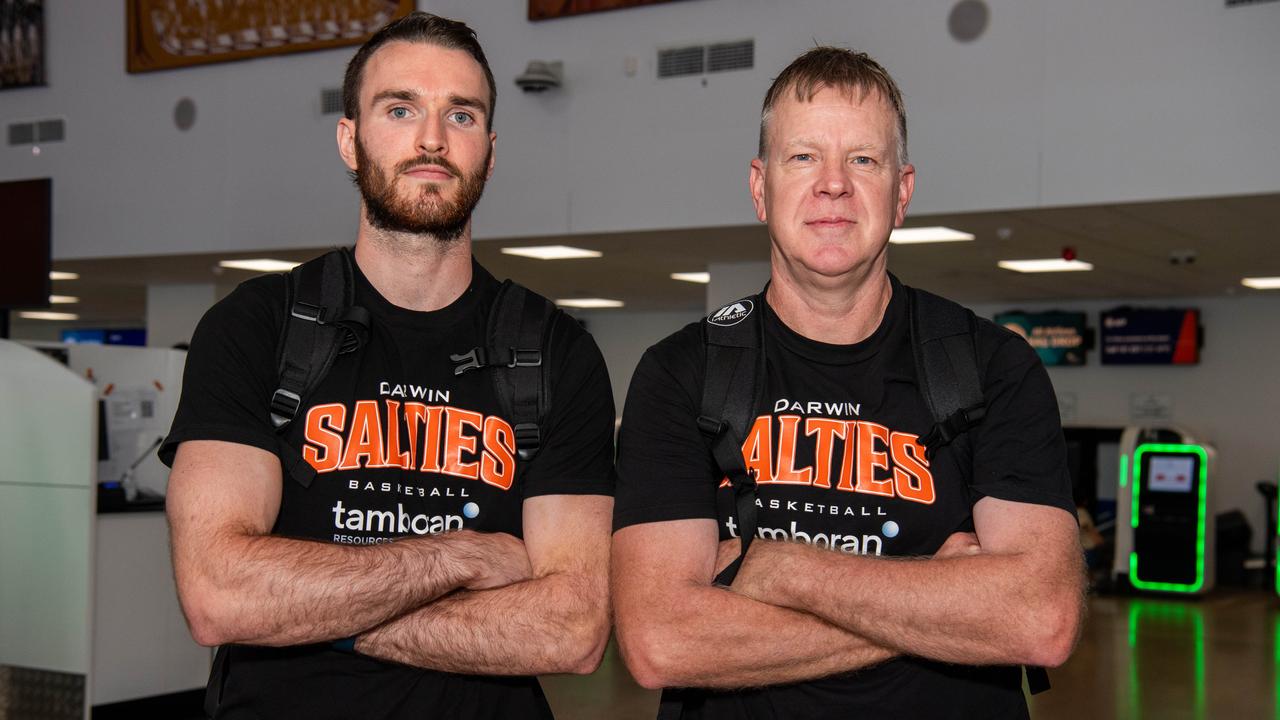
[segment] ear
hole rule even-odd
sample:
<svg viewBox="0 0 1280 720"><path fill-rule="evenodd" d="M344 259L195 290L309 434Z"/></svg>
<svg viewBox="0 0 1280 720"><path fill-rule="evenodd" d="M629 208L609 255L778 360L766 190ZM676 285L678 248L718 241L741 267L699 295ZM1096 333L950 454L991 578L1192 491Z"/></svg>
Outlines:
<svg viewBox="0 0 1280 720"><path fill-rule="evenodd" d="M486 175L486 180L491 179L495 165L496 133L491 131L489 134L490 150Z"/></svg>
<svg viewBox="0 0 1280 720"><path fill-rule="evenodd" d="M767 223L767 213L765 201L765 179L766 163L757 157L750 162L749 187L758 220L763 223Z"/></svg>
<svg viewBox="0 0 1280 720"><path fill-rule="evenodd" d="M913 164L906 164L900 172L897 203L895 210L894 227L901 227L914 191L915 171Z"/></svg>
<svg viewBox="0 0 1280 720"><path fill-rule="evenodd" d="M349 170L354 171L358 169L356 146L356 127L354 121L344 117L338 121L336 136L339 154Z"/></svg>

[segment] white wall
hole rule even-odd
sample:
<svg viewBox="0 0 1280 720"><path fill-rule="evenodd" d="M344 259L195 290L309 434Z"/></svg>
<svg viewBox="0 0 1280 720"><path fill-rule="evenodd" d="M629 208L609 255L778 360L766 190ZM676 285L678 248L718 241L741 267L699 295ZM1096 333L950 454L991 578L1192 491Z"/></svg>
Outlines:
<svg viewBox="0 0 1280 720"><path fill-rule="evenodd" d="M497 172L476 220L478 238L742 224L753 222L744 179L755 142L758 104L772 76L814 41L850 45L871 52L893 72L904 89L909 110L912 154L920 170L914 212L926 213L1278 191L1280 187L1280 143L1275 142L1270 120L1280 114L1280 3L1234 8L1203 0L1079 0L990 0L991 27L977 43L957 44L945 32L949 4L925 0L873 0L855 5L839 0L698 0L529 24L524 0L443 0L419 4L477 27L499 82ZM55 255L68 258L307 246L348 242L355 228L357 200L332 145L335 117L319 115L319 90L337 85L351 48L137 75L124 73L124 16L117 2L46 3L49 87L0 92L0 123L65 115L69 140L34 156L24 148L0 147L0 180L51 175L55 181ZM755 37L756 69L697 78L654 79L654 51L660 45ZM533 58L565 61L566 88L540 96L519 94L511 80ZM183 134L171 123L173 105L183 96L196 100L196 127ZM639 73L628 79L623 68L626 56L639 58Z"/></svg>
<svg viewBox="0 0 1280 720"><path fill-rule="evenodd" d="M575 313L586 325L600 349L608 369L614 397L617 416L621 417L626 395L633 372L645 350L652 345L702 316L701 312L640 312L593 311Z"/></svg>
<svg viewBox="0 0 1280 720"><path fill-rule="evenodd" d="M1076 417L1063 419L1067 425L1119 427L1134 424L1130 415L1130 398L1133 393L1152 393L1167 396L1173 405L1170 423L1217 447L1217 476L1210 479L1214 513L1238 508L1245 513L1253 530L1252 547L1261 552L1264 528L1263 501L1254 486L1260 480L1276 481L1280 462L1280 374L1277 363L1280 352L1280 297L1162 299L1150 302L1102 301L1020 305L1025 310L1063 309L1087 312L1091 328L1098 326L1099 311L1126 304L1141 307L1199 307L1206 338L1199 366L1102 366L1097 351L1090 351L1085 367L1054 367L1049 369L1056 393L1074 395ZM986 317L1014 308L1009 306L975 305L972 309Z"/></svg>

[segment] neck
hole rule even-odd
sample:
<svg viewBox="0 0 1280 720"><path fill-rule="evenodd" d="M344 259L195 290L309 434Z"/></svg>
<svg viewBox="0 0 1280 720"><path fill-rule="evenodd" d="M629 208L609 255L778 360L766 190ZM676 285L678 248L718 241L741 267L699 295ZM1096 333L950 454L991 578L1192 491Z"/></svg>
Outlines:
<svg viewBox="0 0 1280 720"><path fill-rule="evenodd" d="M823 282L827 278L803 278L787 272L774 261L767 297L770 307L784 324L802 336L823 343L845 345L856 343L866 339L879 327L892 295L892 286L886 270L882 267L862 277L843 278L835 282Z"/></svg>
<svg viewBox="0 0 1280 720"><path fill-rule="evenodd" d="M442 243L432 236L390 232L375 228L362 218L355 249L355 259L360 269L372 285L386 300L399 307L416 311L433 311L445 307L461 296L470 284L472 277L470 225L458 239Z"/></svg>

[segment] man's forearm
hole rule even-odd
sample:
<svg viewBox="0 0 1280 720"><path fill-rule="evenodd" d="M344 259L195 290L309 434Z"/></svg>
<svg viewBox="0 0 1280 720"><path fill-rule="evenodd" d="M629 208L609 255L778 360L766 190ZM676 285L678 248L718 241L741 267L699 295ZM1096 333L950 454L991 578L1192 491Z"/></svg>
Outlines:
<svg viewBox="0 0 1280 720"><path fill-rule="evenodd" d="M278 537L242 535L221 538L203 553L199 571L178 565L177 572L184 606L197 641L209 645L230 643L289 645L323 641L353 635L406 612L468 582L476 573L468 537L461 532L375 545L355 547Z"/></svg>
<svg viewBox="0 0 1280 720"><path fill-rule="evenodd" d="M492 590L455 593L362 634L355 643L357 652L390 661L448 672L490 675L530 675L554 673L589 673L597 666L608 638L609 626L608 600L603 570L596 579L569 573L557 573Z"/></svg>
<svg viewBox="0 0 1280 720"><path fill-rule="evenodd" d="M787 607L801 608L831 623L903 653L945 661L970 664L1052 664L1064 643L1069 653L1083 605L1079 558L1058 558L1059 567L1037 567L1031 555L986 553L930 560L874 558L846 555L798 544L758 541L734 585L735 591L757 599Z"/></svg>
<svg viewBox="0 0 1280 720"><path fill-rule="evenodd" d="M633 631L624 623L619 626L619 639L628 664L641 683L650 687L703 687L723 689L774 685L819 678L878 664L898 654L809 614L761 603L718 587L692 584L671 597L670 607L649 608L646 620Z"/></svg>

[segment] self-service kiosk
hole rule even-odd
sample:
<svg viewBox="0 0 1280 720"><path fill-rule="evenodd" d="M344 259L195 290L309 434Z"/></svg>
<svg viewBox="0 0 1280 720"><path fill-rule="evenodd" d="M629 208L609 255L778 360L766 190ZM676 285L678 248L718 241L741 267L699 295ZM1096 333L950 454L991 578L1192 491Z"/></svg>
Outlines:
<svg viewBox="0 0 1280 720"><path fill-rule="evenodd" d="M1168 593L1197 594L1209 591L1214 586L1214 520L1209 501L1214 452L1211 447L1198 443L1187 433L1173 428L1146 428L1130 427L1122 434L1114 574L1127 577L1129 584L1139 590Z"/></svg>

